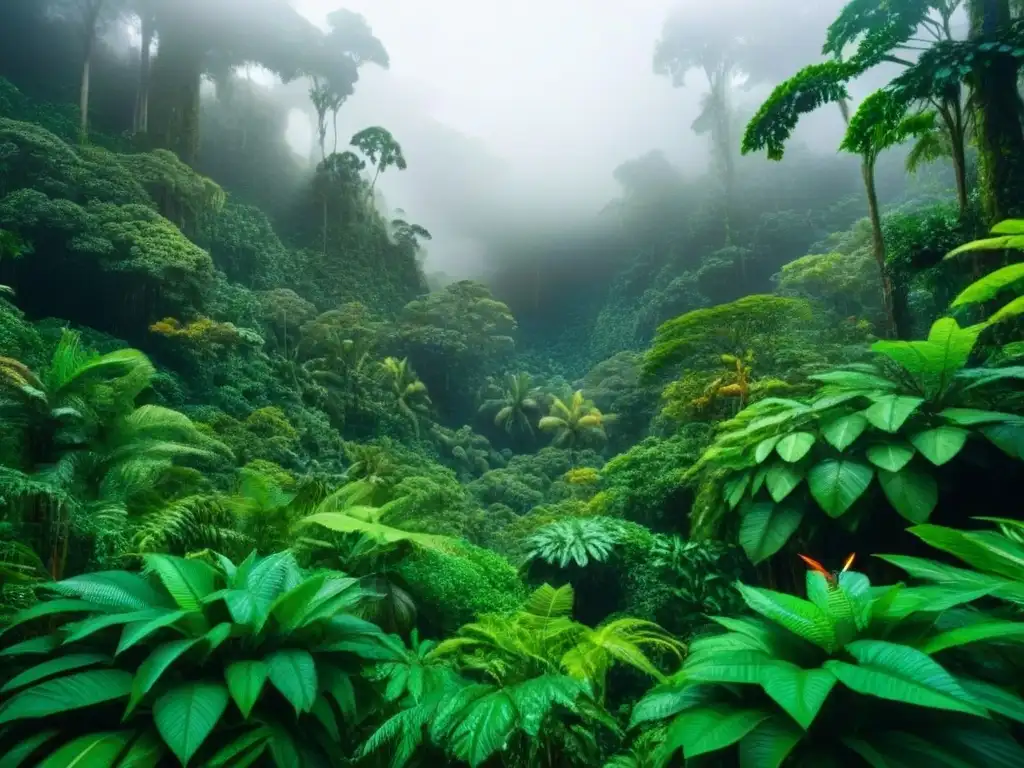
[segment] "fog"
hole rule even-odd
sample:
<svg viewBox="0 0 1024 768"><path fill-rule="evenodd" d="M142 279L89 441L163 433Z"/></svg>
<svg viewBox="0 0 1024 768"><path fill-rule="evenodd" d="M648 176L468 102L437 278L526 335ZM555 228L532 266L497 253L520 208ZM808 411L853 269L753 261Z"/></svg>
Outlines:
<svg viewBox="0 0 1024 768"><path fill-rule="evenodd" d="M696 174L708 166L708 140L690 131L707 84L702 73L693 70L682 89L653 71L652 56L666 18L680 0L522 0L516 2L449 0L299 0L295 5L317 25L340 4L364 15L391 55L391 68L363 67L355 95L343 107L339 122L343 137L371 124L387 126L403 146L410 168L386 173L378 183L390 209L401 209L432 232L427 268L460 275L478 272L487 256L486 240L494 234L586 227L618 192L611 172L624 161L658 148L683 169ZM712 40L720 34L756 36L756 52L739 104L753 110L772 84L818 57L826 26L842 5L842 0L724 0L703 4L684 0L686 23ZM803 122L797 139L825 152L833 152L842 126L837 111L827 109ZM314 133L309 120L294 114L288 140L301 153L308 156Z"/></svg>

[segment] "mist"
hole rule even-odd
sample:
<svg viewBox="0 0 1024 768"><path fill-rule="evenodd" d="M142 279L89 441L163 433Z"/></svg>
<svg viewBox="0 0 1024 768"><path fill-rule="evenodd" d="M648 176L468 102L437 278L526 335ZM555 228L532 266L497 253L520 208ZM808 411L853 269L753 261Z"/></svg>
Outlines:
<svg viewBox="0 0 1024 768"><path fill-rule="evenodd" d="M584 0L481 4L462 0L441 0L425 5L402 0L347 0L346 7L364 15L389 52L391 68L363 67L355 93L341 110L338 129L343 138L368 125L385 125L403 146L409 170L384 174L378 184L390 210L398 209L431 231L426 268L469 277L493 267L495 241L550 237L596 226L601 211L620 192L612 173L622 162L658 149L686 174L697 175L709 167L708 139L690 131L707 85L701 72L693 71L682 88L653 72L652 55L667 18L679 0L611 0L598 4ZM742 18L742 27L765 41L736 106L753 110L771 86L818 56L826 27L842 4L839 0L806 0L801 9L781 0L731 0L732 10L684 8L687 23L713 30ZM822 152L833 153L843 126L838 112L824 111L803 124L796 139ZM309 156L314 128L307 117L294 113L288 139L299 154ZM302 0L296 5L312 22L325 26L325 16L337 7L337 0Z"/></svg>

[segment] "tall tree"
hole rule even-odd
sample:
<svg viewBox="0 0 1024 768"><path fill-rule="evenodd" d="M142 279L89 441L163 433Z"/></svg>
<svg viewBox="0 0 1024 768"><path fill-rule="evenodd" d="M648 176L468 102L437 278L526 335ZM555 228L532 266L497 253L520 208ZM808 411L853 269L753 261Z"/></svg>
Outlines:
<svg viewBox="0 0 1024 768"><path fill-rule="evenodd" d="M350 143L365 155L376 168L368 192L371 197L379 175L390 167L395 167L401 170L405 170L407 166L400 144L396 141L391 133L382 127L376 126L364 129L353 136Z"/></svg>
<svg viewBox="0 0 1024 768"><path fill-rule="evenodd" d="M982 197L986 218L990 224L1024 214L1024 134L1021 122L1021 102L1017 87L1019 72L1018 55L1024 41L1020 23L1014 25L1010 0L967 0L970 23L970 41L988 49L991 57L981 61L975 60L970 79L975 94L977 135L979 150Z"/></svg>
<svg viewBox="0 0 1024 768"><path fill-rule="evenodd" d="M144 133L148 132L149 94L153 44L156 32L156 7L158 0L134 0L134 12L139 19L141 39L139 67L135 107L133 115L133 133Z"/></svg>

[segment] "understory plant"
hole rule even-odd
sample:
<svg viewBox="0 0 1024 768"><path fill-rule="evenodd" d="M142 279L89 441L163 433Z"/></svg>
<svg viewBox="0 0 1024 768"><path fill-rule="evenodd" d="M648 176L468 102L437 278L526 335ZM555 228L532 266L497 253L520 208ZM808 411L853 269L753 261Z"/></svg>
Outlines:
<svg viewBox="0 0 1024 768"><path fill-rule="evenodd" d="M777 768L781 766L860 766L962 765L1011 766L1024 764L1024 750L1011 736L1008 724L1024 722L1024 701L1014 692L960 672L950 652L990 638L945 619L945 611L985 594L976 588L938 589L934 587L872 586L865 575L851 571L828 575L812 570L806 576L807 599L736 583L753 616L713 619L726 631L694 640L683 668L667 683L654 689L634 707L630 727L665 726L662 744L645 752L661 765L679 750L688 761L710 753L733 754L744 768ZM978 627L987 622L982 613Z"/></svg>
<svg viewBox="0 0 1024 768"><path fill-rule="evenodd" d="M912 524L926 523L939 501L938 475L948 471L945 466L970 454L985 461L993 445L1015 460L1024 458L1024 419L1012 410L1015 400L1006 386L1024 377L1024 367L968 367L968 362L986 323L962 328L950 317L935 322L926 341L878 341L871 347L878 357L875 363L851 365L811 377L823 385L817 397L807 401L771 398L754 403L729 422L690 474L700 474L720 484L724 508L739 512L738 539L752 561L761 562L779 551L799 529L812 529L832 518L852 531L880 505L870 505L868 491L876 481L885 504ZM693 520L697 530L714 528L722 507L712 505Z"/></svg>
<svg viewBox="0 0 1024 768"><path fill-rule="evenodd" d="M355 580L333 571L303 572L289 552L260 557L253 554L237 565L217 554L210 561L146 554L143 572L111 571L86 574L49 584L52 597L16 615L5 632L9 638L34 621L50 622L53 631L7 645L1 656L17 668L0 690L0 750L9 764L116 766L200 765L207 766L249 766L268 755L275 765L327 765L341 757L341 730L357 716L359 677L366 660L379 657L381 631L352 613L368 596Z"/></svg>

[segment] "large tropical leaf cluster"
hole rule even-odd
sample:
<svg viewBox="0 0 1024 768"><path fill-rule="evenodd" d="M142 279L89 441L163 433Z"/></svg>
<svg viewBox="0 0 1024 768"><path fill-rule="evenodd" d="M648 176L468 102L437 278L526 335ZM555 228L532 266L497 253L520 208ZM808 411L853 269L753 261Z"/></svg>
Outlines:
<svg viewBox="0 0 1024 768"><path fill-rule="evenodd" d="M970 368L967 364L985 324L961 328L953 318L942 318L934 324L926 341L876 341L877 363L849 366L811 377L823 385L819 395L809 402L770 398L754 403L730 422L701 460L697 471L726 469L722 486L725 506L740 513L739 541L752 560L759 563L777 552L803 524L814 508L833 519L848 517L852 526L860 515L869 513L868 492L876 484L887 504L910 523L926 523L939 501L938 475L951 462L972 451L998 448L1014 459L1024 458L1024 417L998 408L1013 404L1005 387L1024 376L1023 368Z"/></svg>
<svg viewBox="0 0 1024 768"><path fill-rule="evenodd" d="M746 768L833 765L971 765L1012 766L1024 762L1024 750L1011 736L1010 725L1024 721L1024 701L1015 692L959 672L949 652L1010 634L996 635L984 613L975 611L953 618L944 611L983 595L977 587L873 587L864 574L847 571L835 578L810 571L806 581L808 599L738 583L738 587L754 616L714 619L726 632L694 640L683 668L668 683L652 690L633 710L631 726L668 722L658 755L663 760L680 750L687 760L729 749Z"/></svg>
<svg viewBox="0 0 1024 768"><path fill-rule="evenodd" d="M592 629L570 619L575 594L569 585L556 589L546 584L533 593L520 611L511 615L485 615L420 657L416 665L428 667L401 677L410 681L397 713L385 721L361 749L363 754L390 753L395 768L427 749L479 767L499 752L515 766L593 765L600 756L597 729L618 730L615 720L604 710L603 701L607 674L616 663L632 667L659 680L666 679L649 654L678 656L682 647L655 624L631 619L614 619ZM444 662L442 670L429 665Z"/></svg>
<svg viewBox="0 0 1024 768"><path fill-rule="evenodd" d="M278 765L319 765L339 755L341 728L356 715L356 684L365 660L379 657L380 629L351 614L367 596L354 579L332 571L304 572L288 552L260 558L254 553L237 565L219 555L210 562L147 554L143 572L112 571L88 573L48 585L53 597L18 614L6 632L9 637L36 620L49 621L54 631L7 645L1 654L19 667L0 690L0 723L4 724L2 752L10 759L45 761L46 765L154 766L171 764L219 766L249 765L266 754Z"/></svg>

